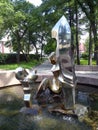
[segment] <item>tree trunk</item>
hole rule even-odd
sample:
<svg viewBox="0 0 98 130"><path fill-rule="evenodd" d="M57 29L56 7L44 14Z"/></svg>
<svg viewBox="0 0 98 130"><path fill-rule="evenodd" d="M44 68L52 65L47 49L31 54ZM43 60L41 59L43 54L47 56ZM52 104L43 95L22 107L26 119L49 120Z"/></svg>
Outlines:
<svg viewBox="0 0 98 130"><path fill-rule="evenodd" d="M23 52L22 48L21 51L25 58L25 61L28 62L28 60L27 55Z"/></svg>
<svg viewBox="0 0 98 130"><path fill-rule="evenodd" d="M42 61L42 56L43 44L41 46L41 51L40 58Z"/></svg>
<svg viewBox="0 0 98 130"><path fill-rule="evenodd" d="M78 15L77 2L74 3L76 3L75 8L76 6L76 46L77 58L77 64L80 65L80 61L79 48L78 35Z"/></svg>
<svg viewBox="0 0 98 130"><path fill-rule="evenodd" d="M36 51L36 55L38 55L38 50L36 46L35 47Z"/></svg>
<svg viewBox="0 0 98 130"><path fill-rule="evenodd" d="M97 32L97 28L94 23L93 21L91 24L91 25L94 37L94 42L95 46L94 51L94 57L96 61L97 66L98 64L98 43Z"/></svg>
<svg viewBox="0 0 98 130"><path fill-rule="evenodd" d="M94 47L95 51L94 49L94 55L96 62L97 66L98 64L98 43L97 30L97 26L96 19L97 21L96 16L96 6L94 2L95 1L87 1L87 2L89 9L88 10L90 11L87 11L86 5L85 7L82 2L79 1L81 0L77 0L79 5L80 5L81 9L82 7L83 13L84 11L86 15L90 22L92 29L92 30L94 37L94 41L95 49Z"/></svg>
<svg viewBox="0 0 98 130"><path fill-rule="evenodd" d="M90 24L89 35L89 54L88 61L88 65L91 65L92 63L92 35L91 31L92 33L91 26Z"/></svg>
<svg viewBox="0 0 98 130"><path fill-rule="evenodd" d="M44 43L43 45L43 34L41 37L41 44L42 42L41 47L41 51L40 58L42 61L42 55Z"/></svg>
<svg viewBox="0 0 98 130"><path fill-rule="evenodd" d="M20 61L20 48L21 50L20 45L20 40L18 40L18 44L17 57L17 61L18 65Z"/></svg>

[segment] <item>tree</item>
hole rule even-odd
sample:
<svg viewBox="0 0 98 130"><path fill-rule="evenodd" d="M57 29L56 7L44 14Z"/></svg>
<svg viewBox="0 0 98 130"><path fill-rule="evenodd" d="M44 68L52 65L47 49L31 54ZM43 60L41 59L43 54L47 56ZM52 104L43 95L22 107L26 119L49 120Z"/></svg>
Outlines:
<svg viewBox="0 0 98 130"><path fill-rule="evenodd" d="M12 5L9 0L1 0L0 3L0 38L2 38L7 32L8 34L9 29L8 28L10 24L11 26L11 22L9 25L9 22L14 13L14 10Z"/></svg>
<svg viewBox="0 0 98 130"><path fill-rule="evenodd" d="M88 65L91 65L92 63L92 50L93 52L92 47L92 29L90 24L89 33L89 53L88 57L89 55L88 60Z"/></svg>
<svg viewBox="0 0 98 130"><path fill-rule="evenodd" d="M77 50L76 48L77 52L77 64L80 65L80 57L79 54L80 56L79 51L79 42L78 37L79 33L78 28L78 8L77 1L75 0L75 6L76 18L76 46Z"/></svg>
<svg viewBox="0 0 98 130"><path fill-rule="evenodd" d="M23 0L21 2L19 1L14 2L13 6L14 5L15 14L14 17L14 21L13 25L11 29L12 34L12 38L16 38L12 40L14 40L13 43L13 45L15 40L17 44L16 49L18 55L17 56L17 61L19 64L20 60L20 50L23 54L24 46L25 45L26 47L27 43L26 34L29 28L28 22L28 18L30 14L34 7L34 6L27 2ZM27 61L27 58L26 59Z"/></svg>
<svg viewBox="0 0 98 130"><path fill-rule="evenodd" d="M98 12L97 4L97 0L92 1L86 0L70 0L72 1L66 0L59 0L55 1L51 0L43 0L41 6L37 7L24 0L11 0L11 2L8 0L1 0L0 5L1 9L0 16L0 30L2 30L2 32L0 35L3 34L2 35L9 31L9 34L11 34L12 42L13 47L16 52L17 50L18 58L17 56L17 60L19 63L19 58L20 52L29 54L30 45L33 45L36 49L36 54L38 54L38 45L41 49L41 58L44 47L45 48L47 49L46 44L46 42L48 47L49 45L50 50L55 47L50 47L51 43L51 32L52 28L62 15L65 15L71 27L72 35L72 42L71 40L72 46L76 46L77 50L77 60L79 65L79 44L78 46L79 41L78 36L79 38L80 28L79 28L81 24L90 23L91 28L94 36L95 48L96 55L97 53L97 46L98 48L97 42L95 42L98 38L97 31L97 24L98 17L95 17ZM79 18L83 15L83 11L85 13L85 17Z"/></svg>
<svg viewBox="0 0 98 130"><path fill-rule="evenodd" d="M11 18L9 22L12 25L9 25L9 28L12 41L13 47L13 48L17 53L17 61L19 64L20 60L20 52L22 52L24 54L24 52L25 48L23 47L27 45L27 40L26 35L27 37L27 31L29 30L28 19L31 12L34 8L35 7L31 4L23 0L21 1L15 0L17 1L12 1L12 3L14 10L14 14ZM25 55L23 56L25 56L26 60L27 60L26 56Z"/></svg>
<svg viewBox="0 0 98 130"><path fill-rule="evenodd" d="M43 30L44 28L46 33L47 31L46 36L48 46L47 44L48 47L50 44L51 34L50 36L52 28L62 15L65 15L67 18L69 22L71 27L73 28L73 21L72 16L73 18L74 12L72 15L73 10L71 13L72 8L74 7L73 5L73 1L70 2L66 0L67 1L62 0L64 1L59 0L57 1L49 0L45 1L47 0L43 0L43 2L41 6L41 11L44 18L44 22L45 20L43 28ZM69 12L69 14L66 13ZM73 38L72 42L74 40ZM74 44L74 43L75 42L71 43ZM72 34L74 34L73 32Z"/></svg>
<svg viewBox="0 0 98 130"><path fill-rule="evenodd" d="M88 57L88 65L91 65L92 63L92 57L94 50L94 44L93 43L92 30L90 25L89 32L89 37L87 38L85 43L86 53Z"/></svg>
<svg viewBox="0 0 98 130"><path fill-rule="evenodd" d="M98 16L97 18L96 15L98 11L98 6L97 8L98 2L97 0L90 1L88 0L77 0L78 2L78 3L82 9L83 12L85 12L86 16L88 19L90 23L91 28L92 28L94 38L95 50L96 63L98 64L98 41L97 26L97 22L98 18L97 20Z"/></svg>

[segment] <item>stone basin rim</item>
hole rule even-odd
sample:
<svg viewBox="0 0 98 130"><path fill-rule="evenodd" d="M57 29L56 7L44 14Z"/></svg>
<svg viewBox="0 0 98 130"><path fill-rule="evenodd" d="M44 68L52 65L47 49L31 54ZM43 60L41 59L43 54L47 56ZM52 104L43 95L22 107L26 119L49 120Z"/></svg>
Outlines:
<svg viewBox="0 0 98 130"><path fill-rule="evenodd" d="M80 84L93 85L98 86L98 66L89 66L79 65L75 65L75 71L77 79L77 82ZM0 88L7 87L7 86L11 86L20 85L20 83L15 77L15 70L0 70ZM36 70L34 69L38 70L38 77L39 77L36 82L41 82L43 78L48 77L46 78L52 77L52 72L50 71L51 69L51 63L49 66L49 64L46 60L46 62L38 66L31 70ZM46 67L48 63L48 67L45 68L45 65ZM6 78L6 83L5 81Z"/></svg>

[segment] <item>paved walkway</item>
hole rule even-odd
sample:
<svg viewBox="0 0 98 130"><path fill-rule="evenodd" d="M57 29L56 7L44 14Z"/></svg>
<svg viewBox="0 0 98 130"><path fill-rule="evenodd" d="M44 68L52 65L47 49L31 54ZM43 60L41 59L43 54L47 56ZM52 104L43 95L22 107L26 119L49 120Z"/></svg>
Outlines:
<svg viewBox="0 0 98 130"><path fill-rule="evenodd" d="M84 71L84 68L84 67L79 68L77 69L78 66L76 66L76 71L75 71L78 81L78 83L87 84L94 85L98 86L98 70L89 71L88 70ZM15 77L15 70L8 71L4 71L0 70L0 87L5 87L7 86L20 84L20 83ZM42 81L43 78L47 77L51 77L52 75L52 74L51 70L52 66L49 62L50 61L45 61L44 63L34 68L33 69L33 70L37 70L38 77L39 77L37 81ZM83 71L81 71L82 69Z"/></svg>
<svg viewBox="0 0 98 130"><path fill-rule="evenodd" d="M51 71L51 68L52 68L52 64L49 63L49 61L45 61L44 63L41 64L42 64L36 67L34 69L36 69L38 73L45 72L45 71L49 73L53 73L48 71ZM79 73L80 75L86 75L86 76L88 75L88 76L93 75L94 76L94 75L97 76L98 79L98 70L93 70L93 71L90 71L90 70L84 70L84 68L83 68L83 71L82 68L80 68L81 70L78 69L76 67L78 67L77 65L75 68L76 68L75 74L76 73L77 76ZM82 67L83 67L83 66Z"/></svg>
<svg viewBox="0 0 98 130"><path fill-rule="evenodd" d="M95 70L94 68L90 71L87 67L86 65L86 69L87 69L86 71L84 66L80 67L81 66L77 67L79 66L75 66L75 70L77 71L75 71L77 79L78 79L78 83L80 83L94 85L98 86L98 70ZM43 75L43 77L51 75L49 76L53 75L52 74L51 70L52 66L49 62L50 61L45 61L44 63L34 68L37 70L38 74L39 75Z"/></svg>

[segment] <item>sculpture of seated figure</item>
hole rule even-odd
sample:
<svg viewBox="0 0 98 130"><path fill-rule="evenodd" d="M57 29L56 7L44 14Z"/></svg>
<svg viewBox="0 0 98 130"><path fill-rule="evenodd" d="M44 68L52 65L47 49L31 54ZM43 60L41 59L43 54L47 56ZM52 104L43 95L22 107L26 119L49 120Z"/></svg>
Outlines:
<svg viewBox="0 0 98 130"><path fill-rule="evenodd" d="M53 28L52 31L52 38L55 38L57 42L57 45L56 52L51 54L49 57L50 62L54 65L53 66L51 70L53 73L53 78L49 79L44 79L40 85L38 89L37 96L36 95L37 99L43 90L45 91L47 87L50 91L51 91L54 96L52 97L55 97L55 95L58 95L59 98L61 94L62 95L60 99L60 100L64 107L64 109L71 110L69 109L74 110L75 100L75 94L76 78L74 70L73 57L71 45L71 32L70 27L65 17L63 15L61 18L56 24ZM49 97L47 95L46 93L46 97ZM44 98L46 99L48 98Z"/></svg>
<svg viewBox="0 0 98 130"><path fill-rule="evenodd" d="M41 83L38 88L37 94L36 95L36 99L39 101L37 102L52 103L55 102L53 103L58 103L58 101L63 103L62 99L63 99L62 87L61 83L58 79L59 73L60 71L59 66L56 65L56 60L54 51L49 57L50 62L54 65L53 66L51 70L53 73L53 78L45 78Z"/></svg>
<svg viewBox="0 0 98 130"><path fill-rule="evenodd" d="M52 29L52 38L55 38L57 42L56 52L54 52L49 56L49 60L53 66L51 70L53 74L53 77L51 78L47 78L43 79L39 86L37 91L36 94L36 98L38 102L38 103L46 105L45 104L53 103L52 104L54 107L55 103L57 107L62 106L63 109L68 110L74 110L75 100L75 88L76 82L74 70L73 57L71 46L71 30L69 25L65 17L63 15L61 18ZM24 100L26 107L31 108L32 108L31 93L31 89L35 83L36 80L38 76L37 75L36 71L27 72L22 68L18 68L16 72L16 78L21 81L22 85L23 85L24 95ZM60 104L62 105L57 105Z"/></svg>

